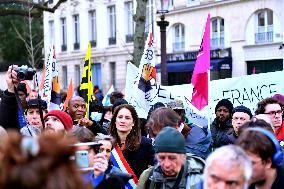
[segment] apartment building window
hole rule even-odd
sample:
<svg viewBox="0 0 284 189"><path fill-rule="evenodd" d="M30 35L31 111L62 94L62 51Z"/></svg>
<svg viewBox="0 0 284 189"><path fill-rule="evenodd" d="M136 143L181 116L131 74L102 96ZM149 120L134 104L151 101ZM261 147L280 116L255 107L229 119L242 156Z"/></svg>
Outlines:
<svg viewBox="0 0 284 189"><path fill-rule="evenodd" d="M261 11L256 14L257 16L257 27L255 35L255 43L268 43L273 42L273 12L270 10L266 9Z"/></svg>
<svg viewBox="0 0 284 189"><path fill-rule="evenodd" d="M107 7L108 12L109 26L109 45L113 45L116 44L116 16L115 7L114 5Z"/></svg>
<svg viewBox="0 0 284 189"><path fill-rule="evenodd" d="M67 49L67 33L66 22L66 18L64 17L62 18L60 18L61 28L61 38L62 42L61 47L61 51L66 51Z"/></svg>
<svg viewBox="0 0 284 189"><path fill-rule="evenodd" d="M49 44L52 45L53 45L54 41L54 21L52 20L51 19L48 23L49 32L48 36L49 34Z"/></svg>
<svg viewBox="0 0 284 189"><path fill-rule="evenodd" d="M224 19L222 18L213 18L211 21L211 26L212 30L211 35L211 48L223 48L224 46Z"/></svg>
<svg viewBox="0 0 284 189"><path fill-rule="evenodd" d="M153 22L154 24L154 0L149 0L147 1L146 14L145 30L146 36L147 36L149 31L152 30L152 32L154 31L153 27L154 28Z"/></svg>
<svg viewBox="0 0 284 189"><path fill-rule="evenodd" d="M67 89L68 82L67 73L67 66L62 66L62 74L63 78L62 76L63 82L63 89Z"/></svg>
<svg viewBox="0 0 284 189"><path fill-rule="evenodd" d="M92 46L92 47L96 47L97 43L97 33L96 18L96 11L94 10L90 11L89 12L89 40Z"/></svg>
<svg viewBox="0 0 284 189"><path fill-rule="evenodd" d="M126 35L126 42L133 42L134 36L134 30L133 13L133 2L131 1L127 1L129 2L125 2L125 25L126 29L125 27Z"/></svg>
<svg viewBox="0 0 284 189"><path fill-rule="evenodd" d="M113 85L115 89L116 85L116 63L114 62L110 62L110 69L111 75L110 73L111 77L111 85Z"/></svg>
<svg viewBox="0 0 284 189"><path fill-rule="evenodd" d="M81 82L81 72L80 65L75 65L75 86L79 86Z"/></svg>
<svg viewBox="0 0 284 189"><path fill-rule="evenodd" d="M92 79L93 86L98 85L101 89L102 83L101 68L101 63L95 63L93 64L92 65L92 75L93 79L92 77L93 81Z"/></svg>
<svg viewBox="0 0 284 189"><path fill-rule="evenodd" d="M183 51L185 46L185 28L183 24L176 24L174 27L174 35L173 50L176 51Z"/></svg>
<svg viewBox="0 0 284 189"><path fill-rule="evenodd" d="M187 0L189 6L199 5L200 4L200 0Z"/></svg>
<svg viewBox="0 0 284 189"><path fill-rule="evenodd" d="M74 50L78 50L80 47L80 28L79 15L77 14L75 15L73 15L74 31Z"/></svg>

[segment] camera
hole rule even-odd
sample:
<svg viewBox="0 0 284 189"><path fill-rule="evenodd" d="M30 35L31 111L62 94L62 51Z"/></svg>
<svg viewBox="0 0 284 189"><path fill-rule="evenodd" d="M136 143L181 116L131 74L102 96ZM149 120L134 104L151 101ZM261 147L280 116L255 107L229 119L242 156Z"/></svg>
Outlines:
<svg viewBox="0 0 284 189"><path fill-rule="evenodd" d="M22 81L23 80L32 80L34 75L36 72L33 68L29 67L26 65L21 65L23 66L16 68L18 69L13 69L17 72L17 76L18 80Z"/></svg>

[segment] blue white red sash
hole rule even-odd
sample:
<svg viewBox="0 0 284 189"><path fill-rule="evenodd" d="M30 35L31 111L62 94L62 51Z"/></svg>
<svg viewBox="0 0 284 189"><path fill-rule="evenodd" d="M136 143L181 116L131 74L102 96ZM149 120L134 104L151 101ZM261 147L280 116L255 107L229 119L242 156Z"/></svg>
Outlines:
<svg viewBox="0 0 284 189"><path fill-rule="evenodd" d="M121 150L117 144L116 144L114 149L113 149L111 153L111 157L110 158L114 166L118 168L123 172L128 173L132 175L133 175L133 179L129 180L129 181L126 186L126 188L131 189L135 189L137 187L138 181L137 177L136 176L123 155Z"/></svg>

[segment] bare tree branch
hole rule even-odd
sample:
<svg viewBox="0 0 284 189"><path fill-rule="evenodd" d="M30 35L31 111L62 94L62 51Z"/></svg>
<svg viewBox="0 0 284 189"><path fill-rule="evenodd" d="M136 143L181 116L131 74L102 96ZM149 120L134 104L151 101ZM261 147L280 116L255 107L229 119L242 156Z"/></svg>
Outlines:
<svg viewBox="0 0 284 189"><path fill-rule="evenodd" d="M52 7L51 8L49 7L47 2L41 1L40 3L36 3L32 1L26 0L1 0L0 3L0 5L13 5L17 4L22 5L29 7L33 7L33 10L38 10L30 14L33 18L34 16L38 17L37 15L42 12L45 11L49 12L54 13L57 8L63 3L67 1L68 0L60 0ZM0 14L0 16L13 15L15 15L28 16L29 12L29 10L15 9L11 9L5 8L7 9L1 9Z"/></svg>

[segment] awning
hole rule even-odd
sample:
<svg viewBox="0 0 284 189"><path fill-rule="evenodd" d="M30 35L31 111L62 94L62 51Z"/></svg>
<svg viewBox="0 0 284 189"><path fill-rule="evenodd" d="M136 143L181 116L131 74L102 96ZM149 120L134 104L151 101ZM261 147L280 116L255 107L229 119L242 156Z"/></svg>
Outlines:
<svg viewBox="0 0 284 189"><path fill-rule="evenodd" d="M191 72L194 70L194 66L196 62L196 60L192 60L190 61L171 62L168 62L167 64L167 68L168 72ZM211 59L210 61L210 65L211 71L230 70L232 70L232 59L230 58L222 58L220 59ZM156 67L157 71L160 72L160 64L157 64Z"/></svg>

